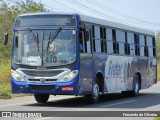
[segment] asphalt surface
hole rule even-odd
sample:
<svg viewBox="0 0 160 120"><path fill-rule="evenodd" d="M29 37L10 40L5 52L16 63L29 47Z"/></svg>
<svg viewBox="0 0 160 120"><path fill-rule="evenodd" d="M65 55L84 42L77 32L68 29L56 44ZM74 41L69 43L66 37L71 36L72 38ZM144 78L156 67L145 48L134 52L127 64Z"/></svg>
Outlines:
<svg viewBox="0 0 160 120"><path fill-rule="evenodd" d="M17 97L13 99L9 100L0 100L0 113L8 111L8 112L13 111L23 112L28 111L34 112L41 111L45 111L49 112L58 111L63 111L61 114L61 112L57 113L58 117L54 117L30 118L23 118L14 116L14 118L6 117L0 117L0 119L5 120L17 120L21 119L26 120L24 119L35 120L51 120L56 119L60 120L73 119L73 117L61 117L61 115L66 115L64 111L70 111L74 111L73 114L79 114L79 116L84 115L81 111L103 111L102 112L106 111L110 112L112 111L114 112L110 114L115 114L116 117L107 117L107 119L116 120L114 119L129 120L153 120L154 116L136 117L124 117L116 116L115 112L118 111L123 112L124 110L124 114L127 111L132 113L136 113L137 110L138 111L143 111L141 112L150 111L160 111L160 82L147 89L143 90L140 91L140 95L136 97L131 97L123 96L119 93L109 94L104 95L100 97L100 102L96 104L90 104L88 100L83 97L67 96L50 96L48 103L44 104L40 104L35 101L33 96ZM102 120L106 120L106 117L102 117L100 118L94 116L97 116L93 113L86 112L86 114L90 114L89 117L77 117L76 120L89 119L95 120L98 119ZM107 114L105 115L109 114L111 113L105 113ZM23 114L21 113L20 117ZM90 117L93 115L94 117Z"/></svg>

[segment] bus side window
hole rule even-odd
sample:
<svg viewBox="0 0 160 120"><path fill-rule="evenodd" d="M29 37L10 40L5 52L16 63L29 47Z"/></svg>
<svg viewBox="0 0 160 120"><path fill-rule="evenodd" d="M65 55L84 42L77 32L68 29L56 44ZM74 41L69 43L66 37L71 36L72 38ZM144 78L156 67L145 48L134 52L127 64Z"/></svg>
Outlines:
<svg viewBox="0 0 160 120"><path fill-rule="evenodd" d="M94 48L94 52L99 53L101 53L101 45L100 32L100 27L98 26L93 26L93 34Z"/></svg>
<svg viewBox="0 0 160 120"><path fill-rule="evenodd" d="M155 45L155 39L156 38L152 37L152 43L153 47L157 47Z"/></svg>
<svg viewBox="0 0 160 120"><path fill-rule="evenodd" d="M156 49L155 42L155 38L153 36L152 38L153 50L153 56L156 57Z"/></svg>
<svg viewBox="0 0 160 120"><path fill-rule="evenodd" d="M127 54L130 55L130 46L131 45L127 44L127 52L128 50Z"/></svg>
<svg viewBox="0 0 160 120"><path fill-rule="evenodd" d="M153 56L156 57L156 48L153 48Z"/></svg>
<svg viewBox="0 0 160 120"><path fill-rule="evenodd" d="M127 44L127 43L124 44L125 54L128 55Z"/></svg>
<svg viewBox="0 0 160 120"><path fill-rule="evenodd" d="M129 55L129 52L128 45L129 47L127 37L127 32L125 32L125 42L124 47L126 56L127 55Z"/></svg>
<svg viewBox="0 0 160 120"><path fill-rule="evenodd" d="M100 27L100 34L101 48L101 52L106 52L106 47L105 34L105 29L106 28Z"/></svg>
<svg viewBox="0 0 160 120"><path fill-rule="evenodd" d="M118 45L116 41L116 30L112 29L112 35L113 47L113 52L114 54L118 53Z"/></svg>
<svg viewBox="0 0 160 120"><path fill-rule="evenodd" d="M118 43L119 50L119 54L124 55L125 53L125 47L126 47L124 43Z"/></svg>
<svg viewBox="0 0 160 120"><path fill-rule="evenodd" d="M145 39L144 35L140 34L142 35L139 35L139 39L140 51L140 56L145 56L145 50L144 52L145 48Z"/></svg>
<svg viewBox="0 0 160 120"><path fill-rule="evenodd" d="M148 56L148 49L146 35L145 37L145 46L144 50L145 56L149 57Z"/></svg>
<svg viewBox="0 0 160 120"><path fill-rule="evenodd" d="M91 37L90 33L91 33L89 29L86 29L85 34L85 36L88 36L86 37L85 38L86 50L87 53L91 53L91 40L90 35Z"/></svg>
<svg viewBox="0 0 160 120"><path fill-rule="evenodd" d="M107 53L112 54L113 54L113 42L111 41L107 41Z"/></svg>
<svg viewBox="0 0 160 120"><path fill-rule="evenodd" d="M80 52L83 52L83 45L81 40L80 43L79 48L80 46Z"/></svg>
<svg viewBox="0 0 160 120"><path fill-rule="evenodd" d="M140 46L140 56L145 56L144 53L144 46Z"/></svg>
<svg viewBox="0 0 160 120"><path fill-rule="evenodd" d="M103 45L104 43L103 48L104 46L103 51L103 52L107 53L107 47L106 34L106 28L103 28Z"/></svg>
<svg viewBox="0 0 160 120"><path fill-rule="evenodd" d="M134 57L135 53L135 45L131 44L129 45L130 47L130 55L133 55Z"/></svg>
<svg viewBox="0 0 160 120"><path fill-rule="evenodd" d="M125 54L125 32L120 30L116 30L116 35L117 49L117 53L123 55Z"/></svg>
<svg viewBox="0 0 160 120"><path fill-rule="evenodd" d="M90 36L90 30L89 29L83 30L81 28L80 33L80 41L79 46L80 52L85 53L91 53L91 49Z"/></svg>
<svg viewBox="0 0 160 120"><path fill-rule="evenodd" d="M150 36L145 37L147 38L146 41L146 45L148 48L148 55L149 57L153 57L153 49L154 45L153 38Z"/></svg>
<svg viewBox="0 0 160 120"><path fill-rule="evenodd" d="M148 56L148 47L146 45L144 50L145 52L145 56L149 57Z"/></svg>
<svg viewBox="0 0 160 120"><path fill-rule="evenodd" d="M116 50L117 46L116 42L113 42L113 53L116 54Z"/></svg>
<svg viewBox="0 0 160 120"><path fill-rule="evenodd" d="M153 47L148 47L148 51L149 57L153 57Z"/></svg>
<svg viewBox="0 0 160 120"><path fill-rule="evenodd" d="M129 50L128 48L130 55L135 55L135 51L134 38L134 34L131 32L127 32L127 38L129 46Z"/></svg>
<svg viewBox="0 0 160 120"><path fill-rule="evenodd" d="M82 32L82 28L80 28L79 36L80 42L80 47L79 45L80 52L83 52L83 39Z"/></svg>
<svg viewBox="0 0 160 120"><path fill-rule="evenodd" d="M139 45L139 34L134 34L134 38L135 50L135 55L138 56L140 55L140 51L139 48L140 50Z"/></svg>
<svg viewBox="0 0 160 120"><path fill-rule="evenodd" d="M113 54L113 47L112 34L112 29L108 28L107 27L105 31L106 35L105 38L106 36L106 45L107 53L112 54Z"/></svg>

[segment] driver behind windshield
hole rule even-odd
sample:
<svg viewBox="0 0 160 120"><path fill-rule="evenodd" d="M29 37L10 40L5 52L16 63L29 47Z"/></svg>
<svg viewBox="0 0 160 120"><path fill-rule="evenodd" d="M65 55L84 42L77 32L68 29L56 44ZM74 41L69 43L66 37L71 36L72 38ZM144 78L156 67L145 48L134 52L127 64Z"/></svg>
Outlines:
<svg viewBox="0 0 160 120"><path fill-rule="evenodd" d="M49 45L49 51L53 53L56 53L56 44L57 43L53 42Z"/></svg>

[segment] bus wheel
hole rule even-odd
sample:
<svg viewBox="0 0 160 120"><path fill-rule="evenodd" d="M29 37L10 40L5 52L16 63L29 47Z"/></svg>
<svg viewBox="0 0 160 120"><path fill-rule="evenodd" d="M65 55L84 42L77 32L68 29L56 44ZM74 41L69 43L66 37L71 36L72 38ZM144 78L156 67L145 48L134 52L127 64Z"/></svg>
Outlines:
<svg viewBox="0 0 160 120"><path fill-rule="evenodd" d="M49 98L49 94L34 94L35 100L39 103L46 103L47 102Z"/></svg>
<svg viewBox="0 0 160 120"><path fill-rule="evenodd" d="M139 83L139 76L136 74L133 79L133 90L131 92L132 97L133 96L137 96L139 93L140 84Z"/></svg>
<svg viewBox="0 0 160 120"><path fill-rule="evenodd" d="M98 84L96 83L94 83L92 87L92 94L84 96L88 99L89 99L89 101L93 104L98 102L99 100L100 93Z"/></svg>

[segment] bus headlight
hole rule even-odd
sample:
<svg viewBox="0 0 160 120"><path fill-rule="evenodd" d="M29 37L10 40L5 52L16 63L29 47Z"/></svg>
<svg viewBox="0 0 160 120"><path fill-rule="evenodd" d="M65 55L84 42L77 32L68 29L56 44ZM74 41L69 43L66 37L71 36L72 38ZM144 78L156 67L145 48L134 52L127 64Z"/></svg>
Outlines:
<svg viewBox="0 0 160 120"><path fill-rule="evenodd" d="M11 69L11 74L15 80L20 81L18 82L22 82L25 81L22 76L17 73L16 71L12 70Z"/></svg>
<svg viewBox="0 0 160 120"><path fill-rule="evenodd" d="M68 82L72 80L78 73L78 70L74 70L72 71L63 77L60 81L61 82Z"/></svg>

